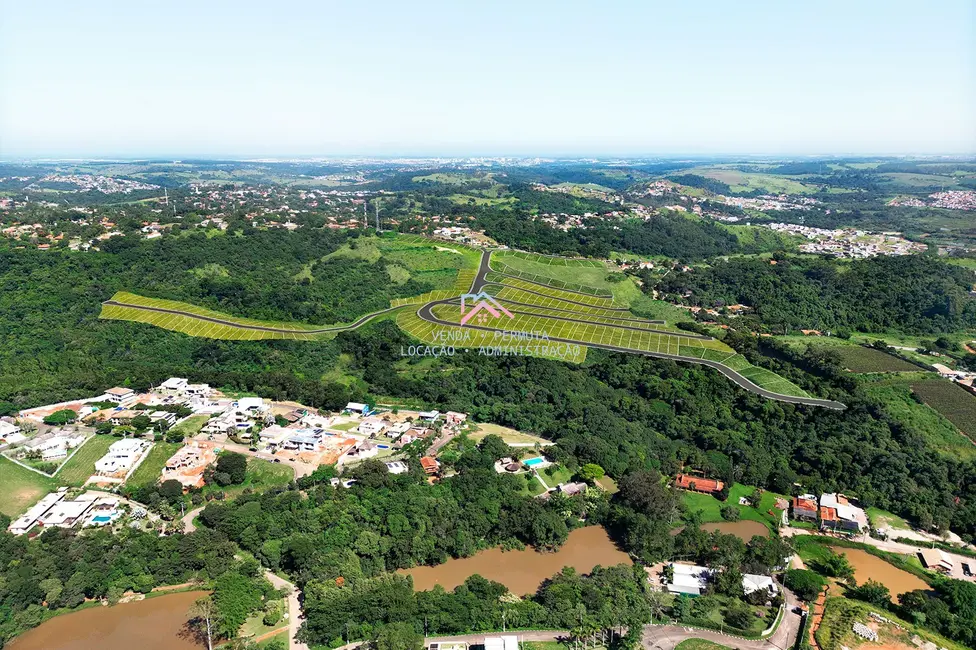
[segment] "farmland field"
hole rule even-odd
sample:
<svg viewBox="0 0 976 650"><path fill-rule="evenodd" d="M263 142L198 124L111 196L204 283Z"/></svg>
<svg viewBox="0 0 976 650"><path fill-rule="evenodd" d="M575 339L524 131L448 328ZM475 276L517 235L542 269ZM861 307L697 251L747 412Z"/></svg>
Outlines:
<svg viewBox="0 0 976 650"><path fill-rule="evenodd" d="M971 395L964 389L946 380L928 380L911 384L912 391L927 404L944 416L972 440L976 441L976 396Z"/></svg>
<svg viewBox="0 0 976 650"><path fill-rule="evenodd" d="M55 487L55 480L46 477L22 467L0 454L0 484L3 488L0 492L0 513L13 518L20 515L41 497Z"/></svg>
<svg viewBox="0 0 976 650"><path fill-rule="evenodd" d="M928 373L919 372L910 374L894 374L865 376L861 381L866 393L872 397L883 402L888 413L904 425L923 434L934 448L945 454L965 459L976 458L976 445L968 438L946 417L928 404L919 403L913 394L912 385L929 382ZM956 388L940 380L935 380L939 390L951 388Z"/></svg>
<svg viewBox="0 0 976 650"><path fill-rule="evenodd" d="M105 455L110 445L121 439L110 435L94 435L62 465L56 475L58 482L71 486L80 486L95 473L95 462Z"/></svg>
<svg viewBox="0 0 976 650"><path fill-rule="evenodd" d="M919 367L895 356L879 350L861 346L844 345L831 348L838 353L845 368L856 373L889 372L904 372L919 371Z"/></svg>

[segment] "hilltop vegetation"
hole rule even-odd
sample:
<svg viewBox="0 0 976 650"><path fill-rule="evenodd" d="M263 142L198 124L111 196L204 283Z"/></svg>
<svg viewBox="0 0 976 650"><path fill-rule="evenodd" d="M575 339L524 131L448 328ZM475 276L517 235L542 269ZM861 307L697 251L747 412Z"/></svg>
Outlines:
<svg viewBox="0 0 976 650"><path fill-rule="evenodd" d="M687 291L690 304L707 306L741 304L752 306L761 323L775 331L805 329L834 330L843 329L870 332L892 331L916 334L941 333L976 327L976 300L969 294L975 278L970 271L924 256L877 257L845 263L827 259L778 256L773 260L734 258L680 274L671 274L657 287L679 301Z"/></svg>

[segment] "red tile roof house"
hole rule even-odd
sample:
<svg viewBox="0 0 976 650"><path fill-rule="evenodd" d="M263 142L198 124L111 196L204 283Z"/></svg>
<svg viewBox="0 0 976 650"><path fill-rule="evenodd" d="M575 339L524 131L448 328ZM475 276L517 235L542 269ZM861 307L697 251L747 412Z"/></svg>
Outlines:
<svg viewBox="0 0 976 650"><path fill-rule="evenodd" d="M801 496L792 498L792 515L794 519L804 520L816 522L818 517L818 505L815 499Z"/></svg>
<svg viewBox="0 0 976 650"><path fill-rule="evenodd" d="M724 487L724 483L718 480L684 474L678 474L675 480L675 487L681 489L695 491L708 494L713 494L721 491Z"/></svg>
<svg viewBox="0 0 976 650"><path fill-rule="evenodd" d="M424 470L426 474L431 475L436 473L439 469L438 463L434 458L430 457L422 457L420 460L421 465Z"/></svg>

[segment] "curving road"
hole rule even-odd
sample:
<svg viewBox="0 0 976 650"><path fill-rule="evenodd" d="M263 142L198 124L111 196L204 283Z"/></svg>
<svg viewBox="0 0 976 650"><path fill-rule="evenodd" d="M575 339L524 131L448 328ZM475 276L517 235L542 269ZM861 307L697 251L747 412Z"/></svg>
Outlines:
<svg viewBox="0 0 976 650"><path fill-rule="evenodd" d="M713 368L742 388L766 398L787 403L815 406L836 410L843 410L847 407L842 403L831 400L784 395L763 389L744 376L721 363L709 360L657 352L641 351L606 344L588 343L561 338L549 337L549 341L603 349L610 351L632 354L639 354L651 357L698 364ZM497 328L486 327L470 324L461 325L440 319L433 314L432 309L441 304L450 304L452 300L441 300L427 303L418 308L417 314L421 319L433 324L474 329L482 331L495 332L502 331ZM493 272L489 265L491 250L484 250L482 254L478 272L471 286L471 293L478 293L488 283L485 277L488 272ZM675 332L660 332L673 336Z"/></svg>
<svg viewBox="0 0 976 650"><path fill-rule="evenodd" d="M108 300L101 303L104 305L124 307L159 313L171 314L242 329L276 333L295 334L316 334L343 331L357 328L375 317L403 308L404 306L392 307L365 315L348 325L335 326L315 329L301 330L275 327L244 324L229 320L206 316L178 310L125 303L113 300Z"/></svg>

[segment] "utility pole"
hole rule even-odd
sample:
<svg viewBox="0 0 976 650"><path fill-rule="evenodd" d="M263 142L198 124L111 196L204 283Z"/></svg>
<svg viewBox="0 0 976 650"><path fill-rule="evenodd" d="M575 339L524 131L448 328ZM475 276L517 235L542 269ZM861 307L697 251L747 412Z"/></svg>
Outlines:
<svg viewBox="0 0 976 650"><path fill-rule="evenodd" d="M368 226L368 215L367 210L368 200L364 200L363 206L364 208L364 221L363 225L364 231Z"/></svg>
<svg viewBox="0 0 976 650"><path fill-rule="evenodd" d="M378 196L374 205L375 207L376 233L378 233L381 231L380 227L379 210L379 206L380 200Z"/></svg>

